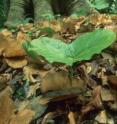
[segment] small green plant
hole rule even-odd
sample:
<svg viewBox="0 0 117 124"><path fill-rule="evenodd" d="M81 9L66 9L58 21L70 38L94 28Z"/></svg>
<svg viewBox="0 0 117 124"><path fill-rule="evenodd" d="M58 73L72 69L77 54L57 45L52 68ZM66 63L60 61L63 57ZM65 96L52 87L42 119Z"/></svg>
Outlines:
<svg viewBox="0 0 117 124"><path fill-rule="evenodd" d="M56 62L63 63L67 65L72 66L75 62L80 61L92 59L90 58L95 54L99 54L102 50L106 48L113 43L116 39L116 35L113 31L109 30L99 29L92 32L87 33L83 35L82 35L75 40L70 44L67 44L59 40L51 38L45 37L41 37L32 41L33 42L25 42L23 45L23 46L26 51L28 55L35 59L36 59L40 56L44 57L45 59L51 63Z"/></svg>

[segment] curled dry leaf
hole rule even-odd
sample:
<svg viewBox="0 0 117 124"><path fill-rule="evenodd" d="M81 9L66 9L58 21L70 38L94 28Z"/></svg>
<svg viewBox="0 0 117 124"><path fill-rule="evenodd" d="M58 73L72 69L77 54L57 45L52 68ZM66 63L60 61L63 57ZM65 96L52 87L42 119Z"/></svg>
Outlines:
<svg viewBox="0 0 117 124"><path fill-rule="evenodd" d="M35 83L40 81L40 78L39 69L35 68L37 67L31 66L25 66L23 69L24 74L27 80L29 80L31 83Z"/></svg>
<svg viewBox="0 0 117 124"><path fill-rule="evenodd" d="M57 114L58 113L52 112L50 112L46 114L41 123L41 124L45 124L49 122L49 121L54 119Z"/></svg>
<svg viewBox="0 0 117 124"><path fill-rule="evenodd" d="M35 84L29 87L29 90L27 94L27 98L30 98L32 96L36 96L36 90L39 89L39 83Z"/></svg>
<svg viewBox="0 0 117 124"><path fill-rule="evenodd" d="M26 55L24 49L22 47L22 42L18 41L14 38L12 36L6 37L1 33L0 34L0 56L3 55L5 57L11 57L22 56Z"/></svg>
<svg viewBox="0 0 117 124"><path fill-rule="evenodd" d="M21 68L27 65L27 60L24 58L6 58L4 59L7 64L11 67L15 69Z"/></svg>

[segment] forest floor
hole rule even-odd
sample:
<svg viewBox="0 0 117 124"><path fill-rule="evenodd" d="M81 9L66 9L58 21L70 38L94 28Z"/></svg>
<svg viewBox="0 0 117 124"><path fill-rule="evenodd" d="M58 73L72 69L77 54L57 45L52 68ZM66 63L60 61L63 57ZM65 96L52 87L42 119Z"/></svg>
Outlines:
<svg viewBox="0 0 117 124"><path fill-rule="evenodd" d="M0 124L117 124L117 42L115 42L108 48L102 51L100 54L93 56L91 60L77 63L76 70L76 78L74 78L74 83L77 78L77 82L75 88L68 84L67 74L68 70L67 66L56 64L50 64L46 62L39 61L29 58L22 47L22 43L26 41L30 41L37 38L41 36L46 36L55 38L60 39L69 44L80 35L98 28L109 29L113 31L117 34L117 16L113 15L112 16L97 14L99 15L91 15L88 17L81 17L77 19L64 18L64 19L56 21L46 21L41 23L35 24L30 24L20 25L13 29L2 29L0 33L0 98Z"/></svg>

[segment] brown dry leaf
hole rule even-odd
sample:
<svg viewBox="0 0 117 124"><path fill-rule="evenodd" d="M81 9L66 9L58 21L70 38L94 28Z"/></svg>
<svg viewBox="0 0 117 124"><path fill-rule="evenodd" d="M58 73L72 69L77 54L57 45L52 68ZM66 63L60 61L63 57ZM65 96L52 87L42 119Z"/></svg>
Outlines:
<svg viewBox="0 0 117 124"><path fill-rule="evenodd" d="M32 96L36 96L36 90L39 89L40 86L38 82L37 84L31 85L29 88L29 90L27 94L27 98L30 98Z"/></svg>
<svg viewBox="0 0 117 124"><path fill-rule="evenodd" d="M56 71L58 72L52 71L48 72L44 78L43 79L41 83L41 91L44 93L49 91L53 91L70 88L77 88L81 89L84 88L84 81L81 79L74 78L70 79L69 74L66 72L62 70L63 71Z"/></svg>
<svg viewBox="0 0 117 124"><path fill-rule="evenodd" d="M11 116L14 112L15 110L15 106L10 96L10 89L8 86L5 90L0 93L0 124L7 124L8 123Z"/></svg>
<svg viewBox="0 0 117 124"><path fill-rule="evenodd" d="M68 116L69 122L69 124L76 124L75 117L73 112L69 112Z"/></svg>
<svg viewBox="0 0 117 124"><path fill-rule="evenodd" d="M35 112L29 109L25 109L23 110L22 110L15 115L13 115L11 119L9 124L29 124L32 120L35 114Z"/></svg>
<svg viewBox="0 0 117 124"><path fill-rule="evenodd" d="M4 59L7 64L11 67L15 69L21 68L27 65L27 60L24 58L20 58L16 57L18 58L6 58Z"/></svg>
<svg viewBox="0 0 117 124"><path fill-rule="evenodd" d="M26 55L24 50L22 46L22 42L20 41L18 41L11 36L8 37L4 36L1 32L0 34L0 56L3 55L5 57L11 57L22 56Z"/></svg>
<svg viewBox="0 0 117 124"><path fill-rule="evenodd" d="M46 21L40 22L37 24L36 25L37 27L44 28L48 27L52 29L56 32L61 31L61 27L62 27L60 22L56 20L51 20L53 21Z"/></svg>
<svg viewBox="0 0 117 124"><path fill-rule="evenodd" d="M116 33L117 36L117 25L113 24L110 25L108 25L104 27L104 29L108 29L111 30Z"/></svg>
<svg viewBox="0 0 117 124"><path fill-rule="evenodd" d="M7 37L12 36L12 32L11 32L6 29L5 29L3 30L2 30L1 34L2 32L3 36Z"/></svg>
<svg viewBox="0 0 117 124"><path fill-rule="evenodd" d="M45 124L49 122L48 121L53 119L53 117L54 119L57 114L56 112L50 112L46 114L41 123L41 124Z"/></svg>
<svg viewBox="0 0 117 124"><path fill-rule="evenodd" d="M108 77L108 81L111 86L116 89L117 89L117 76L111 75L109 76Z"/></svg>
<svg viewBox="0 0 117 124"><path fill-rule="evenodd" d="M40 76L39 69L37 67L31 66L26 66L23 68L23 72L27 80L28 80L32 83L35 83L40 81Z"/></svg>
<svg viewBox="0 0 117 124"><path fill-rule="evenodd" d="M42 69L40 70L39 71L40 77L42 78L46 76L46 74L50 71Z"/></svg>
<svg viewBox="0 0 117 124"><path fill-rule="evenodd" d="M114 97L111 91L109 90L111 89L102 88L101 93L101 95L102 101L107 102L111 102L109 101L113 102L114 101Z"/></svg>
<svg viewBox="0 0 117 124"><path fill-rule="evenodd" d="M19 26L20 31L21 31L25 33L29 31L29 30L33 30L34 29L33 24L34 23L28 23L26 24L22 26L23 25Z"/></svg>
<svg viewBox="0 0 117 124"><path fill-rule="evenodd" d="M6 47L7 45L8 47L7 41L6 43L6 39L2 33L0 33L0 56L2 56L4 51Z"/></svg>
<svg viewBox="0 0 117 124"><path fill-rule="evenodd" d="M95 119L98 123L103 124L107 124L107 116L105 111L104 110L102 111L97 115Z"/></svg>
<svg viewBox="0 0 117 124"><path fill-rule="evenodd" d="M101 86L97 86L93 91L93 95L92 99L87 105L82 108L81 113L81 118L82 118L88 113L96 109L98 109L102 108L103 104L102 105L101 94Z"/></svg>
<svg viewBox="0 0 117 124"><path fill-rule="evenodd" d="M20 31L19 31L17 35L17 41L21 41L24 42L22 41L26 40L26 34Z"/></svg>
<svg viewBox="0 0 117 124"><path fill-rule="evenodd" d="M111 17L108 16L103 14L98 14L96 15L91 15L89 18L90 22L96 26L100 25L101 24L107 25L108 24L112 23Z"/></svg>
<svg viewBox="0 0 117 124"><path fill-rule="evenodd" d="M8 84L8 82L11 78L11 75L9 74L0 74L0 91L4 89L4 87L5 89Z"/></svg>
<svg viewBox="0 0 117 124"><path fill-rule="evenodd" d="M12 40L8 41L7 47L4 51L3 56L8 58L13 57L18 57L25 56L26 55L24 50L22 46L19 42L14 40L15 39L10 39Z"/></svg>

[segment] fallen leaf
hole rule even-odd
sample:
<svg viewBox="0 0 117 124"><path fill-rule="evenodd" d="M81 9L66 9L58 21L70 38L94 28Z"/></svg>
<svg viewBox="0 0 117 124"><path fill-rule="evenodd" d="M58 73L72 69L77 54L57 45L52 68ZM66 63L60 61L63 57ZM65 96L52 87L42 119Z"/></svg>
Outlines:
<svg viewBox="0 0 117 124"><path fill-rule="evenodd" d="M69 124L76 124L75 117L73 112L69 112L68 116L69 122Z"/></svg>
<svg viewBox="0 0 117 124"><path fill-rule="evenodd" d="M43 79L41 83L41 92L44 93L50 91L54 91L64 89L74 88L78 88L80 89L84 88L84 81L82 79L72 78L70 79L69 75L68 73L64 71L60 71L56 72L55 71L51 71L47 73Z"/></svg>
<svg viewBox="0 0 117 124"><path fill-rule="evenodd" d="M0 91L4 89L4 87L5 89L8 84L8 82L11 78L11 75L9 74L0 74Z"/></svg>
<svg viewBox="0 0 117 124"><path fill-rule="evenodd" d="M3 36L7 37L12 36L12 32L8 31L8 29L3 29L1 32L2 35L3 33Z"/></svg>
<svg viewBox="0 0 117 124"><path fill-rule="evenodd" d="M95 120L99 123L103 124L107 124L107 116L105 111L104 110L102 111L96 116Z"/></svg>
<svg viewBox="0 0 117 124"><path fill-rule="evenodd" d="M38 67L30 66L26 66L23 68L23 72L27 80L29 80L30 83L33 83L40 82L40 75Z"/></svg>
<svg viewBox="0 0 117 124"><path fill-rule="evenodd" d="M106 102L113 101L114 101L114 97L111 91L110 90L110 89L103 88L101 91L101 95L102 101Z"/></svg>
<svg viewBox="0 0 117 124"><path fill-rule="evenodd" d="M7 124L8 123L11 116L14 112L16 108L15 107L13 100L12 101L10 94L11 96L10 89L8 86L7 88L0 93L0 124Z"/></svg>
<svg viewBox="0 0 117 124"><path fill-rule="evenodd" d="M110 85L111 86L116 89L117 89L117 76L111 75L109 76L108 77L108 82Z"/></svg>
<svg viewBox="0 0 117 124"><path fill-rule="evenodd" d="M6 58L4 59L7 64L11 67L15 69L21 68L27 65L27 60L24 58L20 58L16 57L18 58Z"/></svg>
<svg viewBox="0 0 117 124"><path fill-rule="evenodd" d="M0 34L0 55L3 55L5 57L15 57L19 56L17 57L21 56L25 56L26 55L24 50L20 41L18 41L12 37L5 37L1 32Z"/></svg>
<svg viewBox="0 0 117 124"><path fill-rule="evenodd" d="M26 34L20 31L19 31L17 35L17 41L18 41L22 42L26 40Z"/></svg>
<svg viewBox="0 0 117 124"><path fill-rule="evenodd" d="M29 109L26 109L22 110L15 115L13 115L9 123L10 124L29 124L33 119L34 114L35 116L35 112Z"/></svg>
<svg viewBox="0 0 117 124"><path fill-rule="evenodd" d="M93 92L92 96L93 94L92 98L87 105L83 106L82 110L81 111L81 119L88 113L92 111L97 109L101 109L103 106L101 98L101 86L97 86L93 91Z"/></svg>

